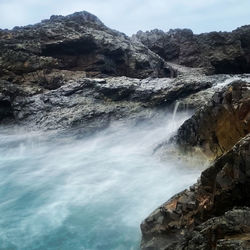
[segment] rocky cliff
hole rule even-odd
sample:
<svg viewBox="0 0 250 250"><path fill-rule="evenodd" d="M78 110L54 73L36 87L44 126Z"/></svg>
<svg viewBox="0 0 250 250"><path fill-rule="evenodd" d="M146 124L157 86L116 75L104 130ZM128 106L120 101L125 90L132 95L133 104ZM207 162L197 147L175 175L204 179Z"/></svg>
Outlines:
<svg viewBox="0 0 250 250"><path fill-rule="evenodd" d="M231 74L240 73L250 73L250 26L248 25L237 29L231 32L213 32L196 35L190 29L181 29L171 30L168 32L164 32L160 30L154 30L145 32L139 31L134 37L135 40L139 40L149 48L167 61L191 67L204 67L208 73L227 73Z"/></svg>
<svg viewBox="0 0 250 250"><path fill-rule="evenodd" d="M133 77L144 78L150 76L158 77L169 76L173 73L168 65L156 54L140 43L134 42L124 34L108 28L95 16L87 12L79 12L68 16L52 16L49 20L45 20L40 23L23 27L16 27L12 30L0 30L0 76L14 80L18 76L23 76L19 80L25 77L25 73L33 72L35 77L38 74L44 75L36 71L39 70L49 71L52 69L65 69L73 71L82 71L86 72L87 76L97 76L108 75L119 76L123 75Z"/></svg>
<svg viewBox="0 0 250 250"><path fill-rule="evenodd" d="M170 141L176 143L177 149L186 154L192 153L192 157L201 152L211 159L215 159L203 173L197 183L172 198L152 213L141 225L142 235L142 249L244 249L250 249L250 230L248 216L250 201L249 193L250 181L249 171L250 163L250 83L243 81L233 81L231 84L214 93L211 99L180 127L176 136ZM164 144L159 147L167 149L168 144Z"/></svg>
<svg viewBox="0 0 250 250"><path fill-rule="evenodd" d="M207 169L202 173L199 181L189 189L182 192L176 195L156 210L142 223L141 227L143 235L142 245L142 249L227 249L249 249L250 234L249 219L248 215L250 203L249 191L250 185L250 136L247 135L229 151L219 158Z"/></svg>

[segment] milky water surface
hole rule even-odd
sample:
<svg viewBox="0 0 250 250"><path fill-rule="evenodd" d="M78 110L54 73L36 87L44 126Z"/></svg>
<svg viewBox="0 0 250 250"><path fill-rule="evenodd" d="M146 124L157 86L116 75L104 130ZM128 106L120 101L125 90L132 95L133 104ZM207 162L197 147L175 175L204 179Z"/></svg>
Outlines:
<svg viewBox="0 0 250 250"><path fill-rule="evenodd" d="M115 249L119 250L138 249L140 240L140 223L150 213L173 195L195 182L200 173L203 166L190 166L170 155L163 163L156 155L152 154L153 150L158 143L174 134L177 129L190 114L177 113L174 119L172 114L167 113L158 118L135 125L130 123L115 123L109 128L92 136L78 138L72 134L63 135L44 133L30 133L10 128L0 128L0 249L13 250L11 249L70 250L91 249L110 250Z"/></svg>

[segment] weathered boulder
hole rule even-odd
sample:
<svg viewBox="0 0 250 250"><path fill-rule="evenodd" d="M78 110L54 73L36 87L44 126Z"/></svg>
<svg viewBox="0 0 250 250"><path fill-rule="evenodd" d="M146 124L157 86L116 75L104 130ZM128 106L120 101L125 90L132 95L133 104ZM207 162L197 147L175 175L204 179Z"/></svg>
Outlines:
<svg viewBox="0 0 250 250"><path fill-rule="evenodd" d="M236 81L231 84L222 90L217 92L213 95L212 100L199 110L179 128L177 135L175 139L180 149L184 151L191 151L197 148L201 149L207 156L214 158L229 150L238 140L250 132L250 83L242 81Z"/></svg>
<svg viewBox="0 0 250 250"><path fill-rule="evenodd" d="M227 74L220 74L216 75L206 76L207 79L213 79L213 83L212 87L205 89L203 89L186 97L177 100L179 104L178 106L178 110L188 109L191 110L197 110L201 108L211 102L212 98L215 93L219 92L226 86L237 80L248 81L250 81L250 75L248 74L229 75ZM193 79L197 79L198 75L196 76L192 76ZM202 78L206 78L203 75Z"/></svg>
<svg viewBox="0 0 250 250"><path fill-rule="evenodd" d="M235 249L233 248L226 248L226 246L241 246L249 243L250 224L249 219L249 209L234 210L225 214L236 206L250 206L250 196L249 192L250 184L250 133L230 150L218 159L207 169L202 173L199 181L188 190L185 190L171 198L170 200L157 209L147 218L141 223L142 237L141 249L146 249L213 249ZM217 216L223 216L218 218L212 218Z"/></svg>
<svg viewBox="0 0 250 250"><path fill-rule="evenodd" d="M147 46L151 50L158 54L167 61L191 67L201 67L206 69L208 73L235 73L250 73L250 25L239 28L231 32L213 32L196 35L189 29L177 29L166 32L159 30L155 30L144 32L140 31L135 35L133 36L135 40L137 39Z"/></svg>
<svg viewBox="0 0 250 250"><path fill-rule="evenodd" d="M64 69L75 71L85 71L88 76L100 76L104 75L123 76L127 76L141 78L152 76L157 77L167 77L174 74L172 68L165 63L164 60L139 42L134 42L124 34L108 28L95 16L84 11L65 16L52 16L49 20L45 20L40 23L23 27L16 27L11 30L0 30L0 75L7 80L14 79L16 75L23 75L30 72L35 72L39 70Z"/></svg>

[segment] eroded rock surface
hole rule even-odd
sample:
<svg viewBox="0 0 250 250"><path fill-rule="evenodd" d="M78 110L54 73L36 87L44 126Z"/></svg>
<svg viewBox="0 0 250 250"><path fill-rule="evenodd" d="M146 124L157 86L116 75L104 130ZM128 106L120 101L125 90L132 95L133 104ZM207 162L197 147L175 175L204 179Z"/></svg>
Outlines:
<svg viewBox="0 0 250 250"><path fill-rule="evenodd" d="M232 209L236 206L241 207L250 206L250 198L249 194L250 182L250 135L247 135L229 151L218 159L207 169L202 173L199 181L189 189L182 192L176 195L156 210L142 223L141 228L143 235L141 249L215 249L248 249L249 243L250 224L249 217L250 209L246 208Z"/></svg>
<svg viewBox="0 0 250 250"><path fill-rule="evenodd" d="M222 90L215 93L212 98L207 104L197 112L179 128L176 138L176 141L180 148L185 151L193 150L195 148L199 148L207 155L213 158L219 156L230 149L238 140L250 132L250 82L236 81Z"/></svg>
<svg viewBox="0 0 250 250"><path fill-rule="evenodd" d="M9 111L13 118L13 122L35 129L47 129L70 128L79 126L84 127L87 132L88 129L95 129L107 126L113 120L132 117L140 119L150 116L156 108L160 109L175 102L176 98L181 98L211 87L219 79L217 78L202 76L195 79L192 77L182 77L173 79L167 78L159 78L155 79L151 78L143 79L130 78L126 77L90 78L83 77L78 74L69 76L65 70L65 76L60 80L61 87L54 89L48 89L38 83L24 85L12 84L7 81L0 81L0 86L2 93L0 100L7 103L10 107ZM7 115L3 113L2 116Z"/></svg>
<svg viewBox="0 0 250 250"><path fill-rule="evenodd" d="M149 78L143 79L123 77L87 78L81 71L57 70L53 70L46 75L46 79L32 80L32 73L27 74L25 83L14 83L4 80L0 80L0 104L1 110L0 115L1 123L12 119L13 123L26 126L31 129L63 129L77 127L84 127L84 131L91 131L108 126L111 121L131 117L141 119L146 118L152 115L154 110L157 112L164 108L170 109L172 111L177 99L179 102L179 109L192 109L200 107L208 101L210 96L217 91L220 85L234 80L236 78L229 75L216 75L212 76L198 75L181 75L176 78ZM244 79L249 75L238 75L239 79ZM209 93L209 95L204 95L204 93Z"/></svg>
<svg viewBox="0 0 250 250"><path fill-rule="evenodd" d="M250 72L250 26L248 25L239 28L231 32L213 32L196 35L189 29L181 29L171 30L168 32L164 32L160 30L154 30L145 32L139 31L134 37L134 39L138 39L149 48L167 61L173 62L191 67L201 67L206 69L208 73L223 73L227 74L248 73Z"/></svg>
<svg viewBox="0 0 250 250"><path fill-rule="evenodd" d="M8 80L15 80L17 76L22 76L19 81L24 80L26 73L44 70L45 75L52 69L65 69L73 71L84 71L89 76L100 76L104 75L123 76L127 76L141 78L152 76L157 77L165 77L172 76L174 73L171 67L166 64L163 59L139 42L134 42L124 34L108 28L96 17L96 16L84 11L67 16L52 16L49 20L45 20L40 23L23 27L16 27L11 30L0 30L0 76Z"/></svg>

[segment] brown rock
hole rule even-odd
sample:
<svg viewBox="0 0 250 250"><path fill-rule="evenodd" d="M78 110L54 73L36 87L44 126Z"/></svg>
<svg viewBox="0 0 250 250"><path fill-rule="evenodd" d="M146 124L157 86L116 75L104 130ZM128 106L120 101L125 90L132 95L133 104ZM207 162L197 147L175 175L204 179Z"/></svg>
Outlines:
<svg viewBox="0 0 250 250"><path fill-rule="evenodd" d="M211 101L204 107L199 110L188 120L182 125L178 131L176 138L176 141L180 148L186 152L198 147L208 156L212 158L219 156L230 149L238 140L250 132L250 122L249 118L250 114L250 83L239 81L237 81L226 87L221 91L214 94Z"/></svg>
<svg viewBox="0 0 250 250"><path fill-rule="evenodd" d="M176 195L150 215L141 225L142 235L142 249L215 249L218 243L218 249L227 249L228 241L218 241L222 239L234 239L233 235L241 234L239 246L246 244L246 240L243 240L242 234L250 234L250 222L249 220L250 210L238 210L223 214L237 206L250 206L250 196L249 192L250 184L250 133L238 143L229 151L221 157L216 160L209 168L202 173L200 181L188 190L186 190ZM212 218L216 216L223 216L220 218ZM230 244L237 245L231 241ZM159 218L162 218L159 223ZM249 236L247 240L250 240Z"/></svg>

